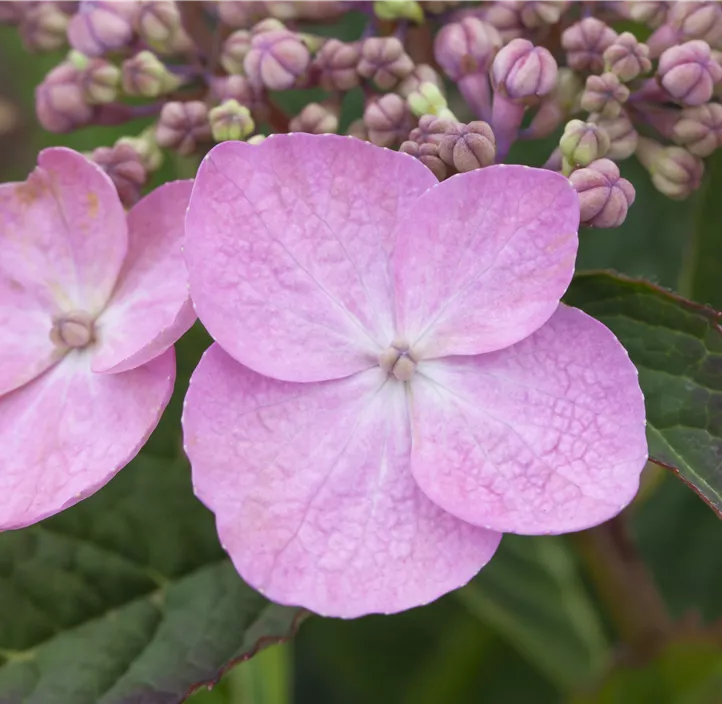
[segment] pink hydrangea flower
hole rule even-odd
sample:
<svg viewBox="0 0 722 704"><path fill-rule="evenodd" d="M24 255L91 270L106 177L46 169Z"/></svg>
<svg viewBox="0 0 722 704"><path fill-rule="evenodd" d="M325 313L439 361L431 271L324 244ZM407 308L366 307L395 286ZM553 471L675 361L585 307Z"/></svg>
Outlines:
<svg viewBox="0 0 722 704"><path fill-rule="evenodd" d="M0 428L0 529L20 528L60 511L95 492L135 456L156 425L170 397L175 377L174 343L196 319L188 298L187 275L181 251L184 215L192 185L190 181L171 182L150 193L126 215L111 179L96 165L72 150L56 147L39 153L38 166L25 182L0 185Z"/></svg>
<svg viewBox="0 0 722 704"><path fill-rule="evenodd" d="M215 514L221 540L243 578L274 601L306 607L322 614L349 617L375 612L394 612L428 602L468 582L493 555L503 532L546 534L584 529L614 516L634 497L647 453L643 399L634 366L613 334L596 320L559 302L573 275L579 218L578 197L567 178L545 170L499 165L457 175L440 184L419 161L345 136L274 135L259 146L228 142L214 148L199 168L186 220L186 256L195 311L215 339L193 375L184 410L184 439L198 496Z"/></svg>

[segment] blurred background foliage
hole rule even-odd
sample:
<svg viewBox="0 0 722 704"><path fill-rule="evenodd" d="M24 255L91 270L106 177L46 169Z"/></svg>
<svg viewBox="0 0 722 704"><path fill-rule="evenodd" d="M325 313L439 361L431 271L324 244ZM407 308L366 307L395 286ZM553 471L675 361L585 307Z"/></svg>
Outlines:
<svg viewBox="0 0 722 704"><path fill-rule="evenodd" d="M189 699L194 704L386 704L508 704L722 704L722 524L688 487L663 471L650 467L640 496L624 516L633 539L658 586L674 624L675 638L661 652L636 638L655 638L653 634L634 631L635 599L647 598L631 583L628 590L607 589L597 567L608 568L604 548L583 535L536 539L507 536L492 563L467 587L431 605L391 617L372 616L354 621L309 618L291 642L266 649L258 656L233 668L212 691L201 690ZM578 269L610 268L633 276L641 276L722 310L722 152L710 160L703 187L685 202L673 202L657 193L644 170L632 160L623 163L623 174L634 183L638 197L624 224L616 230L582 231ZM15 31L0 27L0 180L23 179L32 168L39 148L61 144L82 151L113 143L120 135L139 133L144 122L116 127L92 127L66 135L53 135L38 129L33 110L33 90L60 56L26 54ZM167 456L178 453L180 405L188 377L209 340L201 329L195 329L179 345L179 378L174 401L144 452ZM169 156L155 181L193 176L194 161ZM537 143L515 147L513 160L539 164L551 150ZM309 100L301 90L284 93L282 107L291 115ZM360 115L361 103L351 93L344 108L344 124ZM341 30L348 39L359 29L352 23Z"/></svg>

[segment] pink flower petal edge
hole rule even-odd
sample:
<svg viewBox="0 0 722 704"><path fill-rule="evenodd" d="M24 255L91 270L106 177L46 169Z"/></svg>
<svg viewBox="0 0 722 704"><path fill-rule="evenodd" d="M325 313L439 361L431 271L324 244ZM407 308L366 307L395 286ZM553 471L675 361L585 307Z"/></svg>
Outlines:
<svg viewBox="0 0 722 704"><path fill-rule="evenodd" d="M553 317L535 333L512 347L493 353L470 357L453 357L421 363L412 385L413 446L411 467L418 484L430 499L459 518L492 530L529 534L560 533L585 529L617 515L634 497L647 456L644 401L636 371L625 349L604 325L574 308L560 305Z"/></svg>
<svg viewBox="0 0 722 704"><path fill-rule="evenodd" d="M370 613L389 613L424 604L466 583L492 557L501 535L469 525L444 512L419 491L409 469L410 437L404 387L377 368L331 382L297 384L263 377L237 363L217 345L211 346L195 370L185 402L183 420L185 448L193 467L193 480L197 495L215 513L220 540L243 578L269 598L283 604L302 605L321 614L348 618Z"/></svg>

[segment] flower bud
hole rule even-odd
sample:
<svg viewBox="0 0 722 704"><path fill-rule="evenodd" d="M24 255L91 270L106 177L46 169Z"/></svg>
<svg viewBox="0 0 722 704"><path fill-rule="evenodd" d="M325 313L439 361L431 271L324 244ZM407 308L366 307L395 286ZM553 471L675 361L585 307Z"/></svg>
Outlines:
<svg viewBox="0 0 722 704"><path fill-rule="evenodd" d="M693 40L680 45L676 45L663 52L659 60L658 74L661 84L674 99L686 105L694 106L706 103L712 97L714 84L722 79L722 66L711 57L709 44L701 40Z"/></svg>
<svg viewBox="0 0 722 704"><path fill-rule="evenodd" d="M63 48L67 43L67 31L70 18L54 2L40 2L36 3L29 3L22 15L19 29L25 48L32 52L46 52Z"/></svg>
<svg viewBox="0 0 722 704"><path fill-rule="evenodd" d="M436 85L432 83L422 83L419 88L408 96L407 102L411 111L415 116L419 117L426 114L433 115L443 118L455 119L448 107L446 100L444 96Z"/></svg>
<svg viewBox="0 0 722 704"><path fill-rule="evenodd" d="M557 64L550 52L545 47L536 47L527 39L514 39L497 53L491 68L494 87L511 100L525 102L546 95L554 89L557 76Z"/></svg>
<svg viewBox="0 0 722 704"><path fill-rule="evenodd" d="M391 1L377 1L373 3L373 9L375 14L379 19L389 21L408 20L420 24L424 22L424 10L419 2L404 0L393 0Z"/></svg>
<svg viewBox="0 0 722 704"><path fill-rule="evenodd" d="M430 143L420 144L414 141L404 141L400 147L399 151L410 155L417 159L427 167L434 175L440 181L446 177L447 171L446 165L439 156L438 151L438 145Z"/></svg>
<svg viewBox="0 0 722 704"><path fill-rule="evenodd" d="M145 185L147 178L147 172L138 153L129 144L122 144L112 147L101 147L94 150L89 158L103 169L113 182L116 187L122 203L127 208L131 207L139 200L141 188Z"/></svg>
<svg viewBox="0 0 722 704"><path fill-rule="evenodd" d="M409 131L410 115L406 102L399 96L393 93L388 93L368 102L365 109L363 118L368 132L368 139L377 146L388 147L401 143Z"/></svg>
<svg viewBox="0 0 722 704"><path fill-rule="evenodd" d="M475 121L468 124L452 124L451 128L447 130L439 145L439 155L444 162L461 173L484 167L494 163L495 155L495 138L491 127L483 121Z"/></svg>
<svg viewBox="0 0 722 704"><path fill-rule="evenodd" d="M610 146L605 156L609 159L615 161L620 161L628 158L634 154L638 144L639 135L632 122L623 110L616 118L602 118L598 116L590 117L590 121L598 125L607 135L610 141Z"/></svg>
<svg viewBox="0 0 722 704"><path fill-rule="evenodd" d="M586 86L581 98L581 107L591 113L597 113L606 118L613 118L620 114L622 105L629 97L629 89L621 83L615 73L607 72L600 76L592 75L587 78Z"/></svg>
<svg viewBox="0 0 722 704"><path fill-rule="evenodd" d="M419 144L431 143L436 145L440 144L445 134L457 124L455 120L441 119L434 115L422 115L419 119L418 126L412 130L409 135L409 140L413 141Z"/></svg>
<svg viewBox="0 0 722 704"><path fill-rule="evenodd" d="M360 84L360 78L356 69L360 58L360 48L358 44L345 43L336 39L328 39L319 51L314 62L315 67L319 73L319 81L322 88L330 92L337 91L348 91Z"/></svg>
<svg viewBox="0 0 722 704"><path fill-rule="evenodd" d="M318 103L308 103L299 114L290 121L289 128L289 132L301 132L313 134L336 133L339 125L338 114L329 107Z"/></svg>
<svg viewBox="0 0 722 704"><path fill-rule="evenodd" d="M683 200L699 187L704 171L704 165L701 159L693 155L685 149L675 146L664 147L652 140L640 138L636 154L640 161L650 173L653 183L657 189L665 195L676 200Z"/></svg>
<svg viewBox="0 0 722 704"><path fill-rule="evenodd" d="M522 37L527 32L521 20L521 8L524 3L516 1L512 2L506 0L484 3L481 6L481 12L483 20L492 27L496 29L501 38L503 43L507 43L513 39Z"/></svg>
<svg viewBox="0 0 722 704"><path fill-rule="evenodd" d="M150 173L159 169L163 161L163 154L157 142L155 134L156 130L154 125L144 130L138 137L123 137L116 141L114 147L128 146L134 150L138 155L145 170Z"/></svg>
<svg viewBox="0 0 722 704"><path fill-rule="evenodd" d="M649 27L657 27L665 21L667 14L668 2L655 0L650 1L646 0L628 0L618 3L622 16Z"/></svg>
<svg viewBox="0 0 722 704"><path fill-rule="evenodd" d="M564 31L562 35L562 46L567 54L567 62L570 68L576 71L588 71L592 73L599 73L603 70L604 64L603 55L607 48L613 44L617 37L617 33L611 28L596 18L588 17L574 24Z"/></svg>
<svg viewBox="0 0 722 704"><path fill-rule="evenodd" d="M69 132L87 124L91 121L93 114L93 108L85 102L81 78L81 72L69 62L64 62L53 69L36 89L35 94L36 113L39 121L43 128L49 131L58 133Z"/></svg>
<svg viewBox="0 0 722 704"><path fill-rule="evenodd" d="M716 48L722 48L722 8L719 2L671 2L669 6L665 23L650 36L647 42L649 46L653 57L659 56L665 50L675 45L691 40L702 40Z"/></svg>
<svg viewBox="0 0 722 704"><path fill-rule="evenodd" d="M176 47L179 37L185 34L181 21L180 11L175 0L143 0L139 6L135 27L138 34L151 48L161 53L170 53Z"/></svg>
<svg viewBox="0 0 722 704"><path fill-rule="evenodd" d="M208 108L202 101L177 102L173 101L165 104L161 112L159 121L156 127L156 139L159 146L171 149L184 156L188 156L195 152L199 142L209 141L212 135L210 125L208 121Z"/></svg>
<svg viewBox="0 0 722 704"><path fill-rule="evenodd" d="M251 33L247 30L240 29L235 31L228 36L223 44L220 60L220 62L225 71L231 74L243 74L244 70L243 63L251 44Z"/></svg>
<svg viewBox="0 0 722 704"><path fill-rule="evenodd" d="M610 146L610 140L605 131L596 124L575 119L567 123L559 144L561 152L569 167L573 168L587 166L592 162L605 156Z"/></svg>
<svg viewBox="0 0 722 704"><path fill-rule="evenodd" d="M254 34L251 40L251 46L244 60L244 69L251 82L257 86L264 86L271 90L285 90L291 88L308 67L310 62L310 52L299 36L285 29L275 29Z"/></svg>
<svg viewBox="0 0 722 704"><path fill-rule="evenodd" d="M414 67L414 63L404 50L403 44L395 37L372 37L364 40L361 49L361 56L357 68L359 74L366 78L372 79L379 88L386 90L393 88L398 82L410 74Z"/></svg>
<svg viewBox="0 0 722 704"><path fill-rule="evenodd" d="M614 73L622 82L628 82L650 71L652 66L649 56L649 49L646 44L638 42L635 36L629 32L623 32L607 48L603 53L604 65L604 71Z"/></svg>
<svg viewBox="0 0 722 704"><path fill-rule="evenodd" d="M563 13L568 9L570 3L565 1L547 1L528 0L530 1L520 3L519 14L522 24L528 29L536 29L548 25L552 25L559 22Z"/></svg>
<svg viewBox="0 0 722 704"><path fill-rule="evenodd" d="M402 97L406 99L419 88L422 83L433 83L443 94L444 90L443 82L437 71L427 64L417 64L414 69L397 87L395 91Z"/></svg>
<svg viewBox="0 0 722 704"><path fill-rule="evenodd" d="M502 46L502 38L493 26L475 17L467 17L460 21L443 26L436 36L434 43L434 55L436 60L446 74L454 81L458 81L464 76L477 73L485 73L488 69L495 54Z"/></svg>
<svg viewBox="0 0 722 704"><path fill-rule="evenodd" d="M73 51L70 55L70 61L80 69L79 77L83 92L84 100L89 104L107 104L116 100L120 84L121 71L115 65L101 58L89 59Z"/></svg>
<svg viewBox="0 0 722 704"><path fill-rule="evenodd" d="M251 30L252 35L259 34L265 32L286 30L286 26L278 19L271 17L269 17L254 24Z"/></svg>
<svg viewBox="0 0 722 704"><path fill-rule="evenodd" d="M346 131L346 135L365 141L369 141L368 132L364 120L361 118L355 120L350 123Z"/></svg>
<svg viewBox="0 0 722 704"><path fill-rule="evenodd" d="M264 2L253 2L245 0L223 0L217 3L217 12L222 23L233 28L247 28L253 26L254 24L268 15L267 9Z"/></svg>
<svg viewBox="0 0 722 704"><path fill-rule="evenodd" d="M620 226L625 220L629 208L635 200L635 189L629 181L620 177L618 166L608 159L599 159L591 163L586 167L574 171L569 177L579 196L581 224L592 227L603 228L612 228Z"/></svg>
<svg viewBox="0 0 722 704"><path fill-rule="evenodd" d="M698 106L683 109L679 119L673 127L673 139L679 145L685 148L692 154L699 157L705 157L710 155L717 149L722 146L722 106L718 103L709 103Z"/></svg>
<svg viewBox="0 0 722 704"><path fill-rule="evenodd" d="M133 28L138 8L137 2L130 0L81 0L78 11L71 19L68 28L68 38L73 48L88 56L99 56L107 52L118 50L128 45L133 37Z"/></svg>
<svg viewBox="0 0 722 704"><path fill-rule="evenodd" d="M169 72L165 65L159 60L157 56L149 51L145 50L122 62L122 86L126 94L151 98L166 94L175 90L182 84L181 79Z"/></svg>
<svg viewBox="0 0 722 704"><path fill-rule="evenodd" d="M250 136L255 128L254 122L248 109L234 100L228 100L209 111L208 117L213 139L218 142L230 140L243 140Z"/></svg>

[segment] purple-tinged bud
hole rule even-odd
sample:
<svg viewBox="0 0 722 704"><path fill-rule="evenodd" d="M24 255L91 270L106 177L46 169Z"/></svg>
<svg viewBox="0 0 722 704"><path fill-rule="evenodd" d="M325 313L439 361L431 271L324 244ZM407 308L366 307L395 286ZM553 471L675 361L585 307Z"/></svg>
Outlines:
<svg viewBox="0 0 722 704"><path fill-rule="evenodd" d="M600 159L592 162L587 167L576 170L568 177L579 195L580 207L580 220L583 225L600 228L612 228L620 226L625 220L629 208L635 200L635 189L629 181L621 177L617 165L608 159Z"/></svg>
<svg viewBox="0 0 722 704"><path fill-rule="evenodd" d="M653 183L659 191L670 198L677 200L682 200L686 198L699 187L704 171L704 164L702 160L681 147L673 146L664 147L658 143L646 138L640 138L636 154L641 163L649 171Z"/></svg>
<svg viewBox="0 0 722 704"><path fill-rule="evenodd" d="M369 141L379 146L388 147L401 143L409 131L411 118L407 104L401 97L393 93L388 93L368 102L365 109L363 119L368 132Z"/></svg>
<svg viewBox="0 0 722 704"><path fill-rule="evenodd" d="M659 60L658 69L658 76L661 84L674 99L683 104L691 106L703 104L710 100L713 94L714 84L722 79L722 66L711 57L709 44L701 40L692 40L680 45L676 45L663 52Z"/></svg>
<svg viewBox="0 0 722 704"><path fill-rule="evenodd" d="M566 1L560 1L544 0L540 1L534 0L521 3L519 15L522 23L527 29L535 29L549 25L555 24L559 22L563 13L568 9L570 2Z"/></svg>
<svg viewBox="0 0 722 704"><path fill-rule="evenodd" d="M400 146L399 151L410 155L417 159L429 169L439 181L443 180L447 174L446 164L440 159L438 145L430 143L420 144L414 141L405 141Z"/></svg>
<svg viewBox="0 0 722 704"><path fill-rule="evenodd" d="M116 141L115 147L126 145L130 147L138 154L142 164L146 171L150 173L158 170L163 162L164 156L157 142L155 134L155 126L150 126L137 137L123 137Z"/></svg>
<svg viewBox="0 0 722 704"><path fill-rule="evenodd" d="M675 143L685 148L694 155L700 157L706 157L722 146L722 106L718 103L709 103L698 106L683 109L678 120L673 128L673 138Z"/></svg>
<svg viewBox="0 0 722 704"><path fill-rule="evenodd" d="M360 84L360 78L357 71L357 66L360 59L360 46L356 43L347 43L334 39L328 39L320 49L314 61L314 66L318 72L319 82L322 88L330 92L337 91L348 91Z"/></svg>
<svg viewBox="0 0 722 704"><path fill-rule="evenodd" d="M36 89L35 95L36 113L40 123L47 131L59 133L69 132L89 123L93 116L93 108L85 102L81 78L81 72L69 62L63 62L50 72Z"/></svg>
<svg viewBox="0 0 722 704"><path fill-rule="evenodd" d="M574 24L563 32L561 42L566 53L568 66L576 71L587 71L593 73L602 72L604 65L603 53L613 44L617 37L617 33L611 28L596 18L588 17Z"/></svg>
<svg viewBox="0 0 722 704"><path fill-rule="evenodd" d="M249 108L257 124L265 122L268 117L269 107L265 101L263 91L255 88L245 76L236 75L213 77L210 82L211 96L220 102L232 99Z"/></svg>
<svg viewBox="0 0 722 704"><path fill-rule="evenodd" d="M22 14L19 30L25 47L28 51L46 52L63 48L67 43L67 31L70 18L54 2L39 2L37 3L27 3L28 7Z"/></svg>
<svg viewBox="0 0 722 704"><path fill-rule="evenodd" d="M147 172L139 155L129 144L121 144L113 147L101 147L94 150L91 155L91 159L103 169L113 182L116 187L122 203L127 208L132 207L139 199L141 189L147 181Z"/></svg>
<svg viewBox="0 0 722 704"><path fill-rule="evenodd" d="M493 82L496 89L511 100L529 102L550 93L555 87L557 75L557 65L551 53L545 47L536 47L527 39L514 39L497 53L491 67Z"/></svg>
<svg viewBox="0 0 722 704"><path fill-rule="evenodd" d="M596 124L575 119L568 122L559 143L560 149L568 167L567 172L574 168L587 166L592 162L603 157L607 154L610 144L610 140L606 132Z"/></svg>
<svg viewBox="0 0 722 704"><path fill-rule="evenodd" d="M234 100L229 100L210 110L208 117L213 139L218 142L230 140L244 140L252 134L255 128L254 122L248 109Z"/></svg>
<svg viewBox="0 0 722 704"><path fill-rule="evenodd" d="M597 116L590 117L590 121L598 125L609 138L610 142L609 148L605 156L609 159L615 161L621 161L630 157L635 153L638 143L639 135L632 122L626 113L623 110L616 118L601 118Z"/></svg>
<svg viewBox="0 0 722 704"><path fill-rule="evenodd" d="M500 36L503 43L507 43L513 39L523 37L526 31L520 16L520 10L523 2L510 2L506 0L496 2L483 3L480 9L484 21L496 29Z"/></svg>
<svg viewBox="0 0 722 704"><path fill-rule="evenodd" d="M78 76L83 92L83 97L85 102L92 105L108 104L116 100L120 86L121 73L117 66L101 58L88 58L73 49L69 54L68 60L79 70Z"/></svg>
<svg viewBox="0 0 722 704"><path fill-rule="evenodd" d="M458 124L453 121L445 119L441 119L435 115L424 115L419 118L417 127L412 130L409 135L409 140L413 141L419 144L440 144L445 134Z"/></svg>
<svg viewBox="0 0 722 704"><path fill-rule="evenodd" d="M300 76L307 70L311 57L307 47L298 35L284 29L280 30L276 29L254 34L251 40L251 47L244 60L244 69L251 82L257 86L264 86L271 90L286 90L292 87Z"/></svg>
<svg viewBox="0 0 722 704"><path fill-rule="evenodd" d="M444 162L460 172L466 172L493 164L496 154L496 146L494 134L490 126L482 121L475 121L468 124L452 124L439 144L439 155Z"/></svg>
<svg viewBox="0 0 722 704"><path fill-rule="evenodd" d="M159 146L171 149L184 156L189 156L195 152L200 142L209 141L212 136L211 129L208 119L208 108L202 101L193 101L183 102L173 101L165 104L161 112L159 121L156 127L156 139Z"/></svg>
<svg viewBox="0 0 722 704"><path fill-rule="evenodd" d="M251 34L248 30L240 29L230 34L225 40L220 58L220 62L225 71L231 74L242 74L244 71L244 60L250 49L251 43Z"/></svg>
<svg viewBox="0 0 722 704"><path fill-rule="evenodd" d="M667 49L677 44L692 40L703 40L715 48L722 48L722 7L719 2L671 2L669 6L665 24L657 29L647 40L653 58L659 56Z"/></svg>
<svg viewBox="0 0 722 704"><path fill-rule="evenodd" d="M393 88L401 80L405 78L413 71L414 63L405 51L403 45L397 37L372 37L364 40L361 49L361 56L357 68L358 73L365 78L372 79L379 88L386 90Z"/></svg>
<svg viewBox="0 0 722 704"><path fill-rule="evenodd" d="M475 17L467 17L460 21L445 25L438 33L434 42L434 57L443 70L452 80L457 81L470 74L485 73L488 69L495 55L502 45L502 38L493 26Z"/></svg>
<svg viewBox="0 0 722 704"><path fill-rule="evenodd" d="M614 73L608 72L600 76L592 75L587 77L586 86L581 98L581 107L588 112L597 113L606 118L613 118L619 115L623 104L629 98L630 90L622 84Z"/></svg>
<svg viewBox="0 0 722 704"><path fill-rule="evenodd" d="M176 90L182 83L181 79L169 72L165 65L150 51L145 50L122 62L122 82L123 90L129 95L153 98Z"/></svg>
<svg viewBox="0 0 722 704"><path fill-rule="evenodd" d="M346 131L347 135L364 141L368 141L368 131L365 123L363 119L359 118L350 123Z"/></svg>
<svg viewBox="0 0 722 704"><path fill-rule="evenodd" d="M179 39L183 37L186 43L190 42L183 28L179 9L176 0L142 0L139 6L135 26L137 33L151 48L161 53L169 53L178 48Z"/></svg>
<svg viewBox="0 0 722 704"><path fill-rule="evenodd" d="M73 48L88 56L99 56L107 52L120 49L130 44L134 33L133 29L139 4L132 0L81 0L78 11L71 20L68 27L68 36L70 44Z"/></svg>
<svg viewBox="0 0 722 704"><path fill-rule="evenodd" d="M338 112L327 105L323 105L318 103L308 103L299 114L290 121L289 126L289 132L301 132L313 134L337 133L339 124Z"/></svg>
<svg viewBox="0 0 722 704"><path fill-rule="evenodd" d="M443 94L444 90L443 82L437 71L427 64L417 64L414 69L398 86L395 91L403 98L407 98L412 93L418 90L422 83L431 83L437 86Z"/></svg>
<svg viewBox="0 0 722 704"><path fill-rule="evenodd" d="M250 27L263 18L269 16L264 2L257 2L230 0L223 0L217 3L217 9L219 17L222 23L233 28L246 28Z"/></svg>
<svg viewBox="0 0 722 704"><path fill-rule="evenodd" d="M623 82L628 82L641 75L648 73L651 69L652 65L649 55L649 49L647 45L639 42L631 32L624 32L618 36L614 42L604 51L603 55L605 71L613 73Z"/></svg>
<svg viewBox="0 0 722 704"><path fill-rule="evenodd" d="M625 17L641 24L654 28L662 24L666 20L669 3L665 1L647 0L625 0L627 1L617 3L620 13Z"/></svg>

